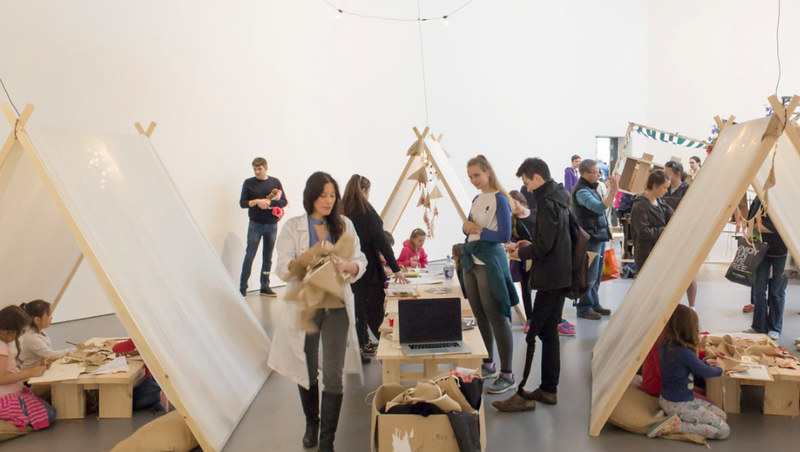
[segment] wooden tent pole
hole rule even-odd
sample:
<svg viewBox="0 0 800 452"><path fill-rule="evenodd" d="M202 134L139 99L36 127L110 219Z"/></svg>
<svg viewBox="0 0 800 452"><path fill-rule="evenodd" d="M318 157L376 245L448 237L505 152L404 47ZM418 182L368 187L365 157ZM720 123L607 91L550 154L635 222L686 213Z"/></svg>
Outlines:
<svg viewBox="0 0 800 452"><path fill-rule="evenodd" d="M136 128L139 133L145 135L149 138L151 138L153 132L156 126L156 122L151 122L149 125L147 130L145 130L139 122L135 122L135 124L134 124Z"/></svg>
<svg viewBox="0 0 800 452"><path fill-rule="evenodd" d="M611 174L613 175L617 174L624 152L630 138L630 135L633 128L634 124L629 122L629 124L621 146L617 150L617 156L614 168Z"/></svg>
<svg viewBox="0 0 800 452"><path fill-rule="evenodd" d="M7 102L3 103L0 108L8 121L12 129L5 143L1 149L0 147L0 169L3 166L16 140L15 130L19 127L24 127L34 111L34 106L28 103L18 119Z"/></svg>
<svg viewBox="0 0 800 452"><path fill-rule="evenodd" d="M67 289L71 283L79 267L83 260L83 253L78 258L76 262L68 276L64 284L57 295L52 304L51 311L54 311Z"/></svg>

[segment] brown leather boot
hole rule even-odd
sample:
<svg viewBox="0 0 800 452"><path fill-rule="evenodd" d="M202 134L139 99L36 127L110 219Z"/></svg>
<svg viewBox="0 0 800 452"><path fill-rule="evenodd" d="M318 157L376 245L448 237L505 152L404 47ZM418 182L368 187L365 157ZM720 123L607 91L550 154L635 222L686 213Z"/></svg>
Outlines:
<svg viewBox="0 0 800 452"><path fill-rule="evenodd" d="M538 388L531 393L531 398L537 401L550 405L557 405L557 394L545 391L540 388Z"/></svg>
<svg viewBox="0 0 800 452"><path fill-rule="evenodd" d="M509 398L502 401L493 401L491 405L500 411L506 412L510 412L531 411L535 409L535 400L523 398L517 391Z"/></svg>

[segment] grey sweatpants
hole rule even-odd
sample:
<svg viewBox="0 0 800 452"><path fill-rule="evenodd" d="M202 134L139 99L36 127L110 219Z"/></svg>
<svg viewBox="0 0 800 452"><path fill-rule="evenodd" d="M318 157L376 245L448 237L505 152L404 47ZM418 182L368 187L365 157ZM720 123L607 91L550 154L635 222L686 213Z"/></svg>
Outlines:
<svg viewBox="0 0 800 452"><path fill-rule="evenodd" d="M319 344L321 336L323 347L322 353L323 391L336 394L343 394L342 375L346 352L349 320L346 308L338 308L334 309L319 309L312 321L319 327L319 332L312 334L306 334L304 348L308 368L309 384L313 385L317 381L319 372Z"/></svg>
<svg viewBox="0 0 800 452"><path fill-rule="evenodd" d="M489 355L489 361L493 360L494 339L496 339L500 362L501 372L512 372L513 340L509 319L503 315L499 304L494 298L490 289L485 267L484 265L474 265L472 271L464 273L464 285L470 305Z"/></svg>
<svg viewBox="0 0 800 452"><path fill-rule="evenodd" d="M694 400L685 402L672 402L660 397L659 401L659 405L664 412L668 415L677 414L681 421L680 428L680 433L692 433L701 435L709 439L725 439L729 436L730 428L726 422L727 416L723 410L716 406L704 400L695 398Z"/></svg>

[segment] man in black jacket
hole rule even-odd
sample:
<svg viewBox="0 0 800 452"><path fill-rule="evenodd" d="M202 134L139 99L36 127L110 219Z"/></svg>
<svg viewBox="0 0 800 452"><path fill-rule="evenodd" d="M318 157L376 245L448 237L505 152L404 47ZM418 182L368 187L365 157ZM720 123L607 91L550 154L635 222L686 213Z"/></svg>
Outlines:
<svg viewBox="0 0 800 452"><path fill-rule="evenodd" d="M516 173L536 201L531 207L536 211L536 226L531 241L520 241L518 249L511 256L518 257L523 261L532 260L531 287L537 290L534 302L530 328L526 338L529 347L533 348L537 335L542 342L541 386L532 393L533 399L550 405L558 403L556 395L560 371L560 348L557 328L561 318L566 291L572 284L572 244L569 232L569 208L570 198L563 186L552 180L548 166L543 160L536 158L528 158L522 164Z"/></svg>

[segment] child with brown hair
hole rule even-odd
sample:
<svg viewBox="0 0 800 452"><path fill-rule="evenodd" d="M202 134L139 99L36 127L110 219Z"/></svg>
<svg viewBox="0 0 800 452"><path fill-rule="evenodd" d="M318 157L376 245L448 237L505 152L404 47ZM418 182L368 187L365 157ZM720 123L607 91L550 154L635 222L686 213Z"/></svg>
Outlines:
<svg viewBox="0 0 800 452"><path fill-rule="evenodd" d="M43 359L31 366L19 369L16 363L18 353L14 353L14 343L19 350L19 339L31 321L27 314L19 306L11 305L0 310L0 420L9 421L23 432L29 423L35 431L49 426L55 419L55 409L43 400L35 396L22 383L29 378L43 375L48 365L47 361Z"/></svg>
<svg viewBox="0 0 800 452"><path fill-rule="evenodd" d="M50 337L43 331L51 325L53 317L51 303L38 299L20 305L30 319L30 323L29 327L21 339L21 348L19 358L22 366L30 366L43 359L56 359L64 357L71 351L84 348L84 344L78 344L76 348L71 348L59 350L52 349L52 342Z"/></svg>
<svg viewBox="0 0 800 452"><path fill-rule="evenodd" d="M425 242L427 235L425 231L420 228L415 228L411 233L410 238L403 243L403 248L397 260L398 264L404 267L413 268L426 268L428 261L427 255L422 247Z"/></svg>
<svg viewBox="0 0 800 452"><path fill-rule="evenodd" d="M661 408L669 417L654 426L647 435L651 438L674 432L699 434L711 439L726 439L730 432L725 412L718 407L704 400L695 398L693 390L695 377L710 378L722 375L722 369L718 367L715 359L708 359L704 362L698 358L697 351L699 344L699 324L697 315L693 309L683 305L678 305L664 329L662 341L659 347L659 352L662 380L662 388L659 403Z"/></svg>

